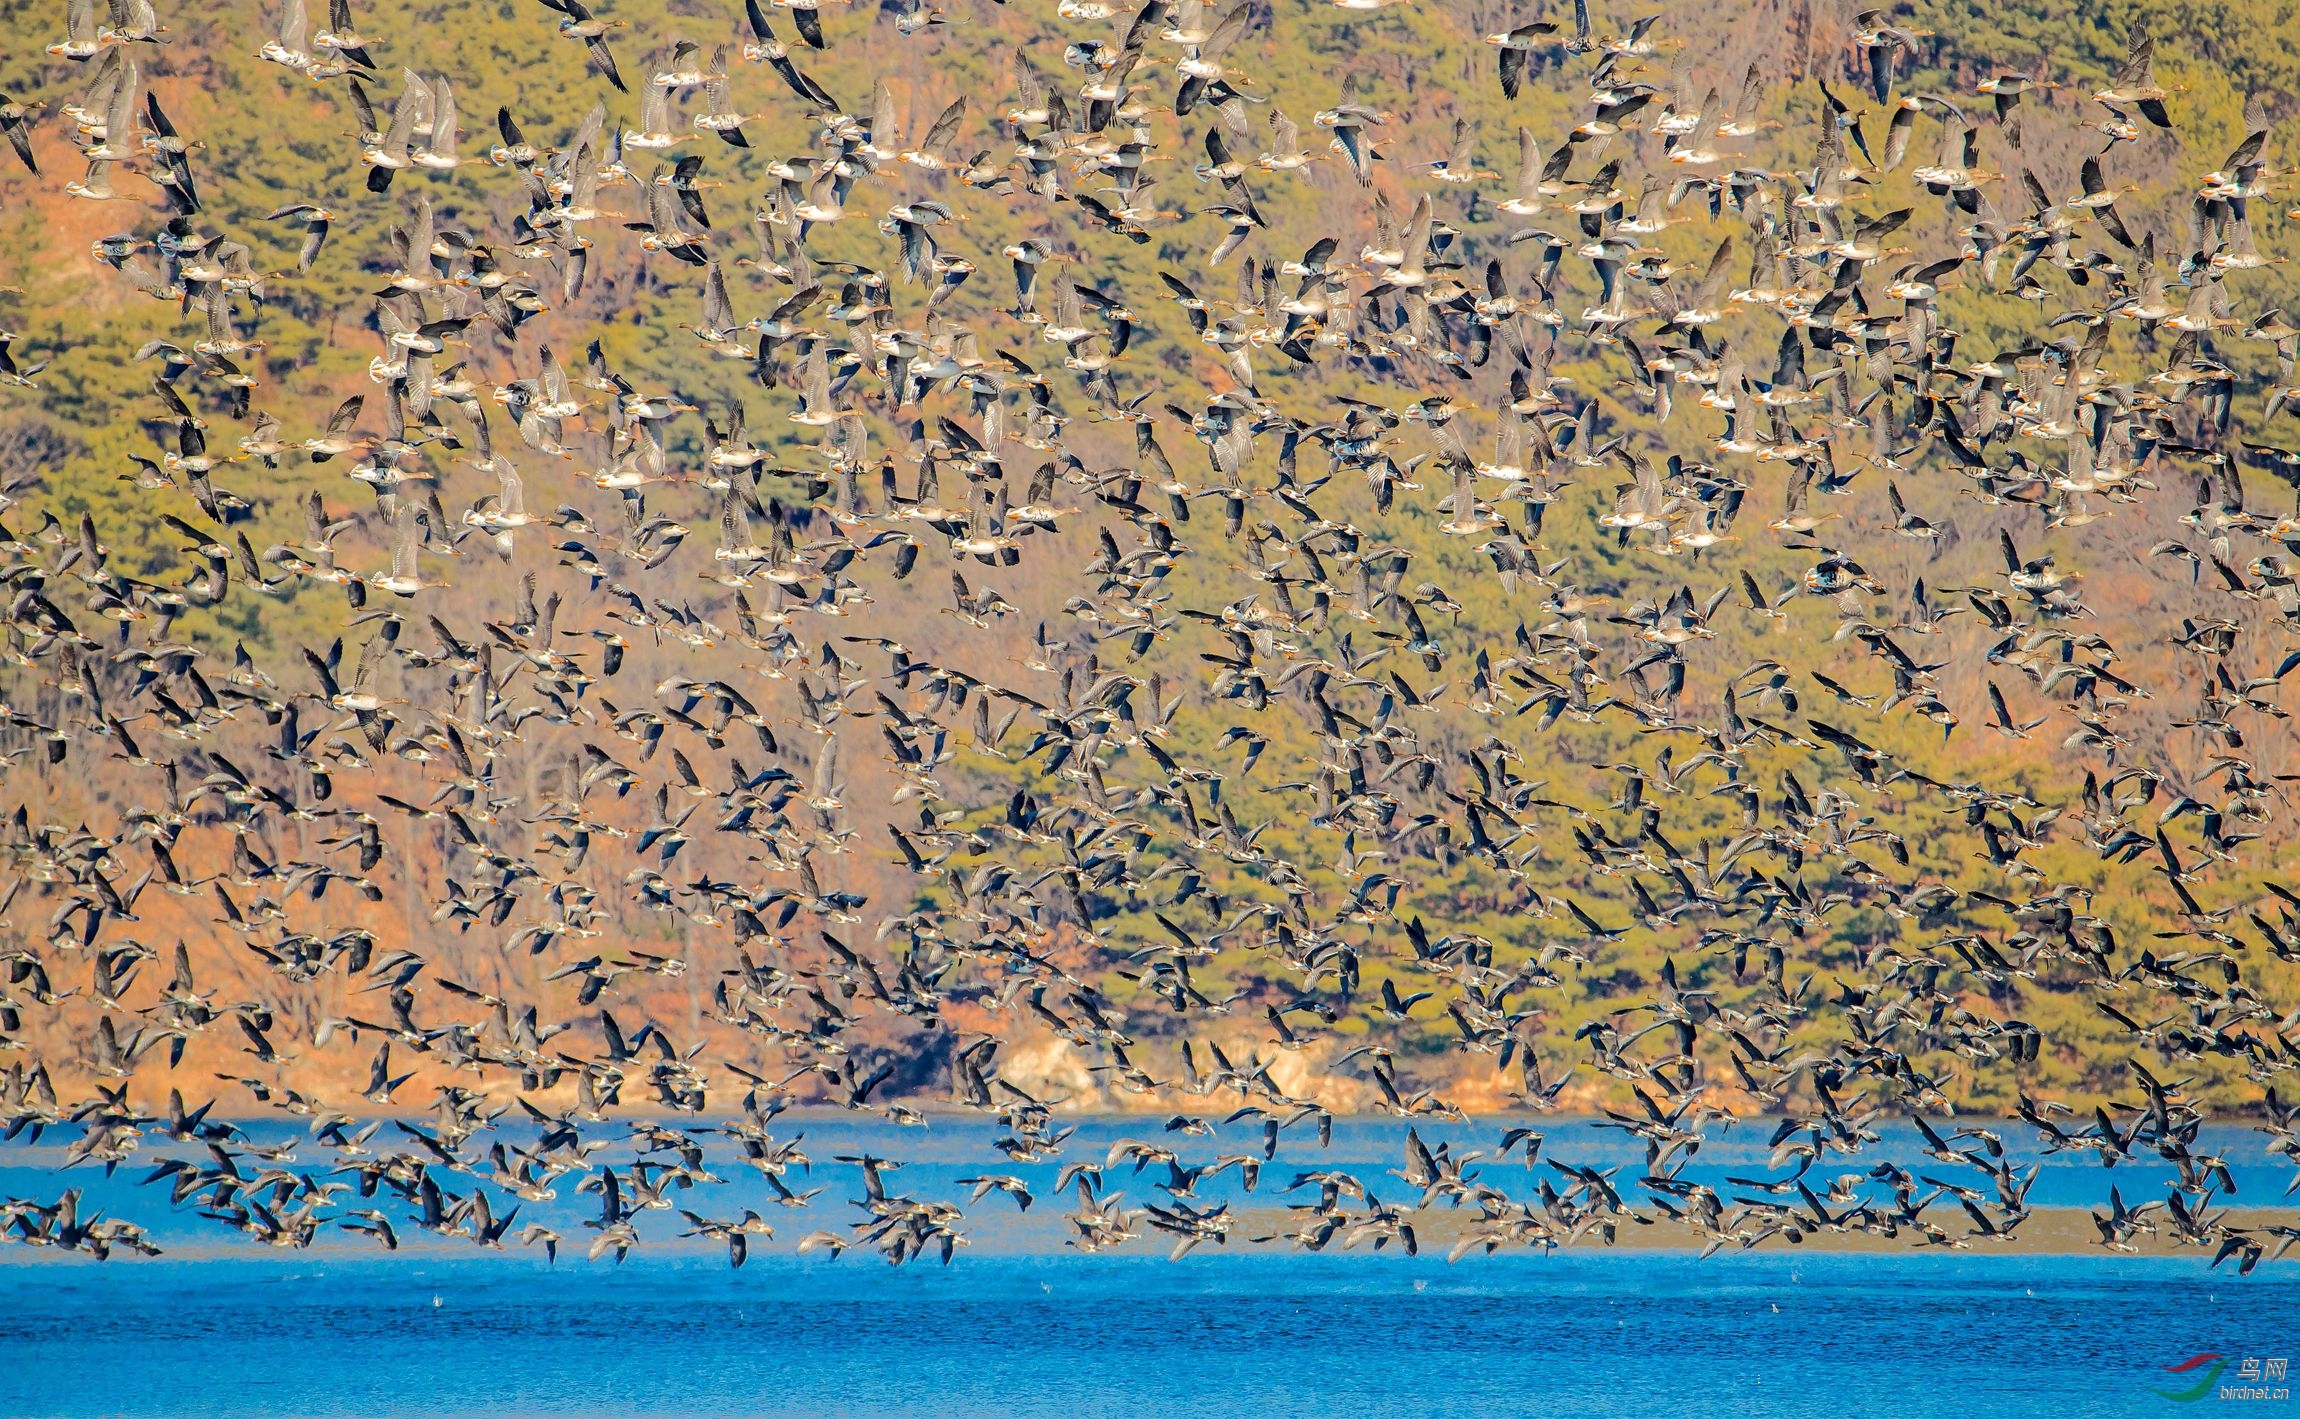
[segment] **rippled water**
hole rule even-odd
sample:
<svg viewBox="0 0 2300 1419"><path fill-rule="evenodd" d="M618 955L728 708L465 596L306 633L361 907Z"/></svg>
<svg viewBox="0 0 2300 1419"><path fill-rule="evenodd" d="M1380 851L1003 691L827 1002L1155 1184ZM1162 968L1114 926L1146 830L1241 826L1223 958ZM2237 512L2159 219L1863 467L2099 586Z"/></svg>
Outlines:
<svg viewBox="0 0 2300 1419"><path fill-rule="evenodd" d="M2074 1256L1753 1255L1697 1263L1684 1253L1513 1255L1452 1266L1430 1257L1209 1256L1177 1266L1145 1258L1011 1256L964 1258L949 1270L765 1255L738 1272L700 1256L637 1258L621 1269L515 1259L236 1258L101 1268L67 1261L0 1268L0 1413L12 1415L912 1415L1479 1415L2077 1416L2201 1412L2151 1395L2192 1381L2161 1368L2202 1352L2300 1359L2300 1269L2264 1271L2242 1284L2195 1261Z"/></svg>
<svg viewBox="0 0 2300 1419"><path fill-rule="evenodd" d="M0 1194L45 1198L79 1185L84 1206L147 1224L169 1255L105 1265L21 1247L0 1248L0 1416L675 1415L874 1416L1315 1415L2054 1416L2214 1412L2163 1400L2210 1370L2165 1371L2199 1352L2228 1356L2231 1382L2243 1358L2300 1360L2300 1263L2269 1265L2247 1280L2208 1269L2209 1255L1823 1253L1779 1247L1699 1261L1687 1250L1584 1250L1465 1259L1295 1253L1233 1245L1171 1265L1160 1257L1066 1252L1051 1168L998 1166L977 1123L939 1118L925 1130L819 1115L778 1120L778 1135L804 1133L816 1167L791 1184L826 1189L808 1210L775 1208L759 1179L712 1153L727 1180L678 1199L711 1216L757 1206L779 1230L734 1272L718 1247L678 1242L676 1212L643 1214L644 1243L621 1268L581 1260L596 1202L560 1179L561 1196L523 1211L564 1232L572 1252L550 1267L536 1251L487 1254L404 1227L407 1248L393 1258L337 1231L308 1253L264 1251L136 1184L153 1159L196 1151L154 1139L144 1160L107 1179L47 1146L0 1153ZM1001 1195L970 1208L956 1265L890 1268L868 1255L794 1257L794 1238L848 1221L860 1174L833 1156L864 1151L911 1159L889 1185L916 1196L965 1201L957 1179L982 1170L1022 1173L1043 1196L1025 1216ZM1343 1120L1328 1150L1291 1137L1250 1198L1229 1173L1201 1199L1270 1209L1297 1168L1343 1167L1399 1201L1400 1126ZM2041 1209L2161 1196L2170 1170L2049 1157L2029 1200ZM2220 1127L2200 1143L2231 1158L2242 1204L2277 1204L2290 1170L2267 1158L2259 1135ZM1098 1159L1119 1136L1162 1137L1194 1160L1253 1147L1243 1139L1165 1139L1157 1119L1086 1119L1064 1157ZM1550 1119L1546 1151L1636 1178L1643 1156L1626 1136ZM1703 1148L1693 1176L1763 1173L1765 1129L1738 1129ZM1941 1173L1900 1125L1857 1159L1827 1159L1815 1176L1862 1170L1883 1158ZM1429 1141L1492 1148L1500 1123L1423 1129ZM1488 1181L1529 1196L1539 1176L1516 1161L1482 1163ZM1157 1168L1138 1176L1111 1174L1133 1201L1159 1201ZM333 1159L304 1143L295 1167L325 1170ZM2032 1139L2006 1135L2017 1156L2034 1157Z"/></svg>

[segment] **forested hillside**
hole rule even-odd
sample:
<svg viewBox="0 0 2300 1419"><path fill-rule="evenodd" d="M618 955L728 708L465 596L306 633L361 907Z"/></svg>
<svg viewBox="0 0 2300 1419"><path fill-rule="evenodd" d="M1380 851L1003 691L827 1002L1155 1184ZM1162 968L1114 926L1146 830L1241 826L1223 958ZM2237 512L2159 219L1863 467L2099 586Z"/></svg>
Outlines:
<svg viewBox="0 0 2300 1419"><path fill-rule="evenodd" d="M537 0L362 6L306 33L354 21L363 57L321 77L264 57L283 16L256 3L171 5L158 35L98 9L92 58L59 3L0 5L0 80L39 172L0 152L0 326L21 381L0 388L0 482L14 602L5 636L7 1033L70 1099L141 1032L181 1082L217 1075L349 1103L383 1039L416 1082L376 1101L420 1109L443 1083L562 1106L579 1089L693 1107L707 1090L602 1034L601 1010L697 1064L715 1108L768 1081L794 1099L969 1101L992 1039L999 1079L1039 1102L1168 1108L1214 1047L1323 1108L1630 1107L1632 1087L1697 1110L2143 1105L2130 1060L2218 1107L2252 1108L2294 1056L2289 720L2293 436L2285 135L2300 102L2300 19L2179 5L1905 6L1878 22L1812 4L1671 5L1658 18L1473 4L1249 4L1209 62L1220 12L1035 1L823 6L818 49L776 8L774 56L734 0L602 8L619 88ZM2102 99L2145 26L2170 127ZM180 941L202 1009L165 1005ZM111 102L135 139L91 167ZM1525 202L1520 130L1555 180ZM2214 176L2260 121L2260 157Z"/></svg>

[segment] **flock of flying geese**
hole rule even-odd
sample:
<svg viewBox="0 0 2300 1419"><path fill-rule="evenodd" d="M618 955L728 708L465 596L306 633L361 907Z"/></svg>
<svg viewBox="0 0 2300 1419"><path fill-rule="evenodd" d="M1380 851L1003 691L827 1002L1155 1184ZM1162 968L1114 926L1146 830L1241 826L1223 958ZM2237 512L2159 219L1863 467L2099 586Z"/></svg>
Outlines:
<svg viewBox="0 0 2300 1419"><path fill-rule="evenodd" d="M1158 1234L1178 1256L1278 1215L1267 1244L1415 1247L1426 1208L1458 1217L1455 1256L1674 1226L1707 1251L1852 1231L1958 1248L2016 1236L2042 1151L2169 1167L2166 1195L2093 1213L2104 1247L2161 1235L2250 1268L2300 1235L2229 1211L2235 1177L2206 1139L2197 1068L2259 1090L2272 1150L2300 1163L2300 1115L2275 1086L2300 1060L2288 963L2300 958L2300 897L2273 879L2287 779L2268 761L2300 619L2300 514L2253 502L2242 470L2300 467L2272 428L2294 401L2300 323L2241 307L2271 186L2265 108L2164 224L2116 182L2125 146L2170 144L2180 107L2138 31L2117 74L2075 102L2102 145L2066 187L2024 158L2045 76L2004 72L1950 94L1908 92L1925 39L1874 10L1853 18L1854 82L1780 101L1764 68L1714 75L1656 25L1530 19L1485 38L1505 103L1540 85L1587 87L1569 133L1517 132L1514 174L1481 170L1479 128L1401 121L1354 70L1304 127L1251 71L1269 7L1062 0L1059 63L1018 48L1005 100L956 99L904 139L888 81L854 112L816 77L828 36L816 0L750 0L722 39L640 38L577 0L544 0L599 91L588 112L464 123L497 74L400 73L343 1L208 27L342 102L341 182L236 235L213 224L218 175L146 79L191 58L147 0L67 0L53 93L0 97L0 130L38 183L142 215L94 247L95 277L150 297L157 454L118 471L180 555L132 560L22 477L0 497L9 819L0 829L0 1027L8 1140L67 1139L66 1168L143 1168L152 1201L282 1248L336 1233L560 1246L522 1203L595 1193L589 1255L624 1257L659 1209L741 1261L777 1231L746 1199L803 1210L822 1189L784 1109L822 1103L933 1128L929 1105L994 1120L999 1164L944 1200L905 1193L898 1160L857 1153L856 1215L797 1246L949 1260L973 1209L1058 1195L1086 1251ZM352 212L385 236L353 324L375 336L370 387L303 429L267 412L261 334ZM565 318L611 259L689 292L698 320L663 341L749 379L776 432L628 375ZM1520 1125L1479 1151L1423 1141L1461 1060L1521 1077L1520 1113L1591 1107L1644 1146L1642 1174L1576 1163ZM2194 488L2194 504L2146 565L2215 614L2119 625L2045 543ZM1171 1118L1163 1133L1076 1157L1057 1094L1001 1067L1025 1039L1059 1041L1110 1097ZM2109 1103L2081 1112L2030 1091L2031 1065L2075 1048L2023 1016L2046 994L2074 998L2115 1044ZM2059 744L2042 796L1923 771L1892 725ZM157 1251L148 1229L66 1190L2 1203L7 1240L95 1255ZM763 143L762 85L812 137L768 172L746 235L706 169ZM341 600L340 638L268 661L216 627L288 598ZM1337 1109L1398 1118L1403 1193L1319 1162ZM1724 647L1789 629L1867 652L1874 690ZM1971 586L1895 585L1873 570L1965 537L2002 554ZM1699 1147L1738 1115L1771 1132L1767 1175L1703 1181ZM1553 1025L1628 942L1667 958L1576 1030ZM1686 570L1673 593L1625 607L1579 587L1619 558ZM1943 308L1964 297L2023 313L2024 337L1978 358ZM258 467L305 484L302 533L258 542ZM1759 476L1783 487L1767 550L1721 576ZM2085 864L2130 870L2153 921L2096 916ZM0 333L0 394L39 412L41 352ZM1284 1156L1291 1182L1263 1214L1197 1192L1232 1169L1248 1191ZM149 888L185 898L196 942L139 939ZM1506 935L1448 928L1448 882L1468 873ZM1473 578L1514 629L1482 637L1438 577ZM2016 1101L2010 1122L1943 1122L1972 1080ZM1336 234L1269 255L1271 215L1308 207ZM1873 1160L1885 1125L1905 1116L1924 1138L1924 1170ZM2178 701L2185 759L2132 723L2148 699ZM1137 301L1176 301L1203 354L1146 331ZM876 222L877 264L822 256L822 233ZM1068 598L1018 647L1020 575ZM967 242L970 208L1033 232L994 255ZM919 0L889 0L898 32L965 33ZM356 924L420 893L411 936ZM364 1090L286 1082L331 1055ZM896 898L857 889L870 858L911 880ZM228 1120L277 1114L302 1132L277 1145ZM1682 262L1656 242L1677 223L1712 233ZM2230 346L2275 356L2264 395ZM1885 485L1884 521L1833 512ZM1859 910L1891 922L1850 945L1836 933ZM1517 1151L1535 1184L1512 1189L1491 1166ZM2184 669L2143 684L2144 650Z"/></svg>

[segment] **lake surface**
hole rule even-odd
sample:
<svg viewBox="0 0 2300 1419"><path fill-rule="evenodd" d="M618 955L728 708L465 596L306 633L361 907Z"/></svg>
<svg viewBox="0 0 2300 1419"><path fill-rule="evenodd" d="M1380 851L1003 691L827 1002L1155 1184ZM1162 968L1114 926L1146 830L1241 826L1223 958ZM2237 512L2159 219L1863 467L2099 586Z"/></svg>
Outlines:
<svg viewBox="0 0 2300 1419"><path fill-rule="evenodd" d="M849 1203L863 1196L860 1168L836 1159L870 1154L903 1162L885 1175L889 1191L964 1205L972 1252L1059 1251L1074 1232L1060 1217L1075 1201L1052 1190L1063 1163L1104 1162L1113 1143L1131 1137L1174 1148L1188 1165L1262 1149L1259 1129L1247 1123L1209 1137L1164 1132L1165 1117L1092 1116L1063 1121L1076 1129L1053 1160L1016 1164L990 1146L1001 1130L974 1115L937 1115L926 1127L897 1127L876 1116L833 1110L794 1110L775 1120L775 1137L801 1139L812 1168L791 1170L784 1180L794 1190L824 1189L807 1209L782 1208L767 1185L707 1123L692 1125L720 1182L676 1193L676 1206L723 1219L752 1207L773 1222L778 1237L760 1250L783 1250L815 1228L840 1228L858 1216ZM140 1185L161 1158L208 1162L204 1149L154 1136L109 1178L95 1164L63 1169L69 1129L37 1145L0 1147L0 1195L52 1201L66 1187L81 1189L83 1217L98 1211L139 1222L169 1253L244 1255L256 1246L188 1207L170 1208L165 1185ZM1522 1199L1561 1179L1550 1159L1608 1171L1627 1200L1643 1205L1644 1146L1628 1134L1581 1118L1552 1117L1415 1123L1426 1144L1486 1154L1472 1169L1480 1179ZM1316 1194L1282 1191L1300 1172L1331 1169L1352 1173L1386 1201L1409 1206L1420 1199L1393 1171L1403 1168L1406 1125L1394 1119L1337 1119L1328 1147L1307 1129L1290 1132L1250 1193L1235 1169L1206 1179L1196 1189L1196 1205L1275 1209ZM2171 1165L2149 1155L2107 1168L2090 1152L2041 1153L2033 1130L2017 1123L1997 1125L2017 1169L2039 1168L2026 1200L2032 1209L2106 1209L2112 1185L2129 1205L2163 1197L2177 1176ZM2266 1136L2241 1125L2213 1124L2202 1129L2195 1148L2226 1157L2237 1193L2215 1199L2215 1207L2286 1207L2294 1168L2268 1152ZM1880 1162L1994 1192L1987 1174L1925 1157L1922 1137L1904 1120L1878 1122L1881 1138L1854 1155L1826 1154L1806 1176L1817 1191L1842 1174L1865 1174ZM1768 1166L1771 1119L1715 1131L1680 1173L1732 1196L1755 1196L1729 1179L1789 1176ZM516 1204L520 1223L542 1222L582 1247L589 1241L581 1222L599 1215L596 1193L579 1193L573 1174L556 1180L552 1199L526 1202L487 1187L498 1216ZM292 1124L268 1118L243 1124L255 1145L297 1144L277 1165L324 1176L339 1160ZM1167 1202L1164 1166L1120 1163L1105 1174L1106 1189L1124 1192L1128 1206ZM1037 1198L1026 1214L1000 1193L973 1204L961 1179L988 1173L1022 1177ZM1541 1165L1527 1169L1521 1152L1497 1159L1498 1140L1513 1122L1542 1130ZM677 1247L684 1224L673 1211L650 1211L638 1219L646 1249ZM635 1153L621 1123L593 1126L584 1136L609 1143L592 1161L626 1168ZM438 1241L409 1225L399 1228L404 1249L461 1255L469 1245ZM530 1141L533 1133L508 1117L476 1143ZM329 1229L320 1245L364 1255L374 1244ZM388 1123L370 1145L380 1154L413 1147ZM442 1171L441 1185L466 1193L482 1182ZM1965 1230L1953 1200L1936 1205L1953 1233ZM335 1209L378 1204L397 1217L405 1207L344 1196ZM22 1254L0 1246L0 1266ZM1674 1227L1651 1230L1694 1243ZM1890 1198L1882 1186L1861 1184L1880 1199Z"/></svg>
<svg viewBox="0 0 2300 1419"><path fill-rule="evenodd" d="M2209 1412L2247 1360L2300 1362L2300 1262L2269 1263L2248 1279L2209 1269L2210 1251L2134 1256L2009 1251L1842 1253L1781 1245L1698 1260L1690 1250L1581 1248L1469 1258L1300 1252L1233 1241L1170 1264L1155 1233L1133 1254L1087 1256L1063 1248L1070 1199L1051 1195L1055 1164L1012 1166L991 1152L979 1121L939 1118L921 1130L843 1114L777 1119L777 1136L803 1135L815 1166L786 1180L823 1191L807 1209L781 1208L718 1139L709 1158L725 1181L682 1193L678 1204L720 1218L756 1206L777 1228L739 1271L670 1210L642 1214L643 1242L622 1267L582 1260L597 1202L561 1178L558 1197L523 1209L568 1238L556 1267L534 1249L489 1253L404 1226L398 1255L331 1228L309 1252L260 1248L138 1182L156 1159L198 1152L157 1138L110 1179L46 1144L0 1152L0 1194L41 1199L79 1186L83 1208L144 1223L168 1254L103 1264L26 1247L0 1247L0 1416L732 1415L832 1419L848 1416L1502 1416L2078 1416ZM868 1253L793 1255L797 1238L853 1220L861 1173L834 1156L867 1152L906 1159L890 1190L966 1204L961 1178L985 1171L1022 1174L1040 1197L1026 1214L1001 1194L968 1206L955 1264L891 1267ZM1292 1134L1249 1196L1229 1172L1199 1199L1269 1210L1303 1199L1280 1191L1298 1170L1340 1167L1401 1203L1402 1125L1341 1120L1329 1149ZM2129 1203L2164 1195L2169 1168L2037 1154L2032 1134L2014 1128L2006 1147L2043 1167L2028 1200L2039 1210L2098 1206L2114 1183ZM1161 1119L1084 1119L1062 1158L1099 1160L1119 1137L1160 1138L1194 1160L1258 1147L1258 1138L1165 1136ZM2199 1144L2229 1157L2242 1207L2280 1204L2290 1172L2252 1131L2214 1127ZM1613 1169L1634 1203L1643 1152L1625 1135L1549 1118L1543 1155ZM1765 1124L1705 1144L1689 1176L1765 1175ZM1938 1174L1912 1130L1897 1124L1857 1157L1824 1159L1815 1180L1889 1161ZM1512 1159L1477 1164L1489 1181L1523 1197L1553 1172ZM1422 1128L1427 1141L1492 1150L1504 1121ZM1135 1203L1163 1202L1157 1167L1135 1177L1123 1163L1108 1181ZM2168 1372L2198 1354L2226 1357L2218 1382L2188 1404L2162 1399L2212 1377L2219 1360ZM289 1167L325 1172L335 1159L306 1141ZM629 1162L619 1128L601 1128L602 1162ZM294 1136L273 1123L253 1131L267 1144Z"/></svg>
<svg viewBox="0 0 2300 1419"><path fill-rule="evenodd" d="M120 1265L20 1264L0 1270L0 1413L11 1415L764 1415L768 1416L1415 1415L2089 1416L2211 1411L2161 1400L2210 1370L2163 1371L2199 1352L2261 1359L2300 1357L2300 1269L2265 1269L2243 1283L2196 1260L2091 1256L1746 1255L1696 1262L1688 1253L1560 1253L1446 1263L1433 1257L1213 1255L1174 1264L1141 1257L966 1256L950 1269L763 1255L738 1272L698 1254L636 1258L620 1269L517 1258L242 1257Z"/></svg>

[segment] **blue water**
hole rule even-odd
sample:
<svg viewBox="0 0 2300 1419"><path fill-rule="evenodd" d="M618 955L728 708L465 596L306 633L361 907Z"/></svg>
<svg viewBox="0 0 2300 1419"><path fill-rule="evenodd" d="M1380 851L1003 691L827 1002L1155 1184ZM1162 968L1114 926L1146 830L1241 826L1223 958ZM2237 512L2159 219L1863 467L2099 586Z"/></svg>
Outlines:
<svg viewBox="0 0 2300 1419"><path fill-rule="evenodd" d="M859 1170L834 1158L867 1153L905 1161L886 1177L893 1192L966 1205L961 1225L975 1253L1059 1249L1073 1233L1059 1215L1075 1204L1051 1191L1063 1162L1104 1160L1113 1141L1132 1136L1176 1149L1186 1164L1261 1150L1260 1132L1246 1124L1210 1137L1163 1133L1164 1117L1083 1117L1057 1159L1035 1164L1014 1164L989 1146L1000 1130L973 1116L938 1116L925 1128L898 1128L874 1116L827 1110L791 1112L776 1120L776 1138L802 1137L812 1170L793 1169L783 1181L794 1190L824 1189L807 1209L782 1208L724 1137L700 1125L709 1163L722 1181L677 1193L674 1206L725 1219L752 1208L772 1221L778 1236L761 1250L784 1250L811 1230L842 1227L858 1216L848 1204L864 1195ZM51 1201L67 1186L82 1190L82 1216L98 1212L140 1223L171 1254L243 1254L256 1246L188 1207L171 1210L165 1186L140 1186L155 1161L172 1156L206 1162L204 1149L155 1137L109 1178L94 1164L62 1169L68 1132L33 1146L0 1147L0 1195ZM1388 1202L1411 1205L1419 1196L1391 1172L1403 1166L1404 1124L1388 1119L1338 1119L1329 1148L1304 1129L1289 1134L1250 1195L1234 1169L1199 1185L1196 1205L1278 1208L1316 1194L1280 1192L1301 1170L1336 1169L1353 1173ZM2041 1169L2027 1200L2031 1208L2106 1208L2112 1184L2129 1205L2164 1197L2176 1175L2170 1165L2150 1157L2106 1168L2089 1152L2041 1153L2033 1130L2013 1122L1998 1127L2018 1169ZM1628 1201L1643 1203L1644 1148L1627 1134L1574 1118L1519 1119L1547 1135L1539 1156L1610 1171ZM2288 1205L2294 1169L2267 1151L2267 1137L2239 1124L2204 1128L2195 1147L2227 1157L2238 1192L2214 1199L2214 1209ZM1921 1138L1905 1121L1881 1121L1881 1139L1853 1156L1826 1155L1807 1176L1817 1191L1841 1174L1863 1174L1881 1161L1994 1193L1986 1174L1925 1158ZM1492 1156L1509 1119L1477 1119L1465 1124L1419 1123L1426 1143L1489 1154L1473 1167L1480 1180L1527 1199L1558 1172ZM1769 1120L1714 1132L1681 1172L1730 1196L1756 1196L1727 1182L1729 1176L1768 1177ZM474 1178L441 1171L441 1185L463 1193L485 1188L498 1216L519 1205L519 1223L541 1222L560 1232L579 1251L590 1241L581 1221L598 1216L597 1196L576 1192L577 1176L558 1178L555 1199L522 1203ZM324 1176L338 1160L291 1125L263 1119L243 1125L258 1145L303 1139L281 1166ZM984 1173L1020 1175L1037 1195L1027 1215L1001 1194L974 1205L958 1179ZM1137 1173L1122 1162L1104 1180L1132 1206L1167 1202L1162 1164ZM648 1211L637 1220L646 1249L696 1247L677 1239L686 1224L673 1211ZM635 1154L620 1125L600 1125L585 1135L610 1144L593 1161L625 1168ZM411 1223L399 1227L404 1250L454 1255L470 1247L426 1236ZM364 1255L374 1244L328 1229L320 1247ZM516 1144L533 1136L508 1118L472 1151L499 1137ZM381 1154L412 1146L388 1125L371 1145ZM1966 1226L1952 1201L1936 1204L1941 1224L1960 1235ZM375 1205L400 1218L404 1205L344 1196L334 1209ZM21 1249L0 1247L0 1267L21 1256ZM1890 1199L1882 1185L1862 1185L1881 1202ZM1647 1243L1676 1232L1658 1227Z"/></svg>
<svg viewBox="0 0 2300 1419"><path fill-rule="evenodd" d="M1848 1416L2115 1415L2203 1412L2150 1394L2192 1381L2161 1370L2195 1353L2300 1359L2300 1269L2268 1268L2243 1283L2198 1261L2075 1256L1745 1255L1698 1263L1685 1253L1566 1253L1462 1262L1385 1257L1215 1256L1175 1265L1146 1258L1008 1255L931 1268L763 1255L738 1273L700 1256L637 1258L621 1269L510 1259L243 1258L103 1267L61 1262L0 1269L0 1413L11 1415L686 1415L859 1416L1326 1415Z"/></svg>
<svg viewBox="0 0 2300 1419"><path fill-rule="evenodd" d="M157 1138L110 1179L49 1143L0 1151L0 1195L45 1199L79 1186L83 1208L145 1224L167 1255L109 1262L0 1246L0 1416L674 1415L861 1416L1503 1416L2075 1416L2213 1412L2159 1399L2209 1371L2164 1372L2198 1352L2242 1358L2300 1360L2300 1262L2274 1263L2243 1279L2191 1249L2174 1256L2008 1254L1980 1242L1968 1253L1825 1253L1782 1246L1697 1260L1690 1250L1573 1250L1466 1258L1298 1252L1234 1241L1171 1265L1155 1233L1134 1254L1087 1256L1062 1248L1070 1199L1050 1196L1055 1164L1014 1166L995 1156L978 1121L942 1118L919 1130L837 1113L780 1118L777 1137L803 1134L815 1166L785 1181L826 1190L806 1209L782 1208L717 1138L708 1157L725 1180L679 1195L677 1205L722 1218L754 1206L778 1229L736 1272L715 1244L679 1241L676 1211L642 1213L643 1242L621 1268L582 1260L597 1202L560 1178L558 1198L522 1210L568 1238L555 1268L533 1249L490 1254L404 1226L397 1256L331 1227L310 1251L269 1251L137 1184L155 1159L198 1152ZM958 1178L982 1171L1022 1174L1041 1195L1027 1215L1001 1194L968 1206L956 1264L891 1268L869 1254L793 1256L796 1238L852 1221L860 1173L833 1156L864 1151L911 1160L887 1178L892 1191L966 1204ZM1199 1199L1268 1210L1302 1198L1278 1192L1298 1169L1345 1168L1400 1203L1401 1125L1343 1120L1329 1149L1292 1134L1250 1197L1228 1173ZM2016 1159L2042 1164L2031 1206L2097 1206L2115 1183L2129 1203L2164 1195L2169 1168L2042 1154L2017 1125L2004 1138ZM1258 1149L1258 1135L1166 1136L1158 1119L1085 1119L1062 1158L1100 1160L1117 1137L1157 1138L1193 1161ZM2229 1157L2241 1207L2279 1204L2292 1171L2242 1127L2211 1128L2198 1146ZM1633 1204L1643 1153L1624 1135L1550 1118L1543 1155L1613 1169ZM1763 1125L1722 1133L1686 1171L1711 1182L1766 1173ZM1824 1159L1814 1183L1888 1159L1919 1172L1948 1173L1898 1124L1858 1157ZM1551 1171L1511 1160L1477 1164L1485 1179L1523 1198ZM1503 1123L1423 1127L1425 1140L1491 1150ZM1122 1164L1109 1178L1133 1203L1164 1202L1158 1166L1134 1177ZM289 1167L323 1173L336 1159L306 1139ZM601 1162L627 1164L632 1147L603 1126ZM273 1123L250 1131L267 1144L295 1136ZM479 1180L441 1172L441 1184L468 1193Z"/></svg>

